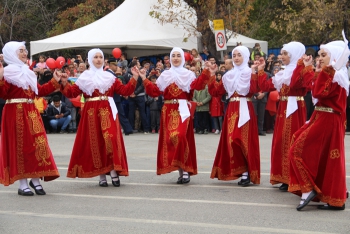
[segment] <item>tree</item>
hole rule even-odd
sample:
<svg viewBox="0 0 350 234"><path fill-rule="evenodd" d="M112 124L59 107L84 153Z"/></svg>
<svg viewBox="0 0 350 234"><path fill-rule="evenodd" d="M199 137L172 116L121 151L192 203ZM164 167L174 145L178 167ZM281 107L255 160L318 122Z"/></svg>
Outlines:
<svg viewBox="0 0 350 234"><path fill-rule="evenodd" d="M97 1L93 0L87 0L73 7L67 9L59 14L58 13L57 20L53 29L48 32L48 36L53 36L61 34L84 26L89 24L101 18L106 15L112 11L125 0L101 0Z"/></svg>
<svg viewBox="0 0 350 234"><path fill-rule="evenodd" d="M285 40L289 41L292 40L296 40L306 44L318 44L325 43L329 41L341 38L341 30L347 25L347 21L350 14L350 9L347 5L349 4L348 0L321 0L317 1L313 0L282 0L283 7L277 10L279 17L273 21L271 27L281 32L284 32L286 36Z"/></svg>
<svg viewBox="0 0 350 234"><path fill-rule="evenodd" d="M166 0L168 1L158 0L158 4L154 5L150 13L151 16L157 18L159 22L163 24L167 23L171 23L177 26L183 26L187 32L184 36L184 42L188 37L201 35L201 40L203 45L208 47L208 49L212 54L216 54L215 40L213 32L210 26L210 21L217 19L224 19L225 28L233 32L240 33L244 33L248 30L246 22L248 19L249 13L252 8L253 0ZM226 35L227 39L234 35Z"/></svg>

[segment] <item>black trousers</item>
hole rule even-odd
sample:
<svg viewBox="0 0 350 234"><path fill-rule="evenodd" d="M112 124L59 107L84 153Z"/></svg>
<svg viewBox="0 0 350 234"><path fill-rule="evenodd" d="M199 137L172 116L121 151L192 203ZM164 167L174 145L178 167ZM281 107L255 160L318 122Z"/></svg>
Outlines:
<svg viewBox="0 0 350 234"><path fill-rule="evenodd" d="M150 111L151 123L151 129L154 130L159 131L160 125L160 111L158 110L152 110Z"/></svg>
<svg viewBox="0 0 350 234"><path fill-rule="evenodd" d="M196 112L196 115L198 123L198 127L197 131L204 131L205 129L209 130L207 128L209 125L209 111L199 111L201 112Z"/></svg>

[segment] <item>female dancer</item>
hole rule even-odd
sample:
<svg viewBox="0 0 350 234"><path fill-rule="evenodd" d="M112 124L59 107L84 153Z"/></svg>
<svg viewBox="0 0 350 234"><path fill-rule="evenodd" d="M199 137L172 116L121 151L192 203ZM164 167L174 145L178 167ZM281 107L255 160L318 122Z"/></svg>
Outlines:
<svg viewBox="0 0 350 234"><path fill-rule="evenodd" d="M127 85L123 85L115 76L110 73L103 70L104 55L100 49L93 49L88 52L88 61L91 69L84 71L74 85L67 84L67 76L62 75L61 79L62 83L61 90L64 95L69 98L73 98L83 93L85 99L85 103L82 114L67 173L67 177L73 178L77 177L82 178L88 178L100 175L99 185L102 187L107 187L106 173L110 173L113 186L120 187L119 175L128 176L128 167L124 144L117 114L117 110L112 97L115 92L124 96L128 96L134 92L138 75L136 68L132 68L133 77Z"/></svg>
<svg viewBox="0 0 350 234"><path fill-rule="evenodd" d="M188 103L192 98L194 89L199 90L204 89L206 84L212 75L215 78L216 65L206 62L206 68L198 78L196 78L194 72L188 70L183 67L185 63L184 53L182 48L174 47L170 54L171 68L165 71L160 75L155 84L146 79L145 71L141 70L140 75L144 82L146 92L149 96L156 97L163 94L164 100L164 105L161 112L161 118L157 160L157 175L163 174L178 170L180 175L177 182L179 184L185 184L190 182L190 175L197 175L197 168L195 144L193 128L193 119L190 114Z"/></svg>
<svg viewBox="0 0 350 234"><path fill-rule="evenodd" d="M59 173L55 164L53 156L48 144L46 133L40 114L33 103L36 96L45 96L53 92L59 88L59 78L53 79L45 85L40 86L37 82L37 78L34 72L30 70L26 63L28 53L24 42L17 42L13 41L5 44L3 48L4 58L8 66L4 68L0 62L0 98L6 99L6 103L4 108L2 124L2 134L0 152L0 183L7 186L19 180L20 184L18 191L18 195L27 196L33 196L34 194L28 187L28 183L27 178L32 178L29 184L35 191L36 195L44 195L46 194L39 180L40 178L46 181L50 181L59 177Z"/></svg>
<svg viewBox="0 0 350 234"><path fill-rule="evenodd" d="M249 68L248 63L250 54L248 48L244 46L237 46L232 52L234 68L227 72L222 78L222 82L217 85L213 81L209 85L209 93L214 97L220 97L227 92L230 99L225 116L219 144L216 155L211 174L211 178L217 178L220 180L233 180L241 177L241 181L238 182L238 185L247 186L252 182L255 184L260 184L260 158L258 133L256 116L254 110L251 100L252 95L258 91L257 75L252 73L252 69L255 74L256 64Z"/></svg>
<svg viewBox="0 0 350 234"><path fill-rule="evenodd" d="M346 198L346 181L345 162L344 141L346 117L346 103L349 92L349 82L347 74L346 65L347 59L350 54L347 42L344 35L345 43L342 41L334 41L322 46L319 52L320 58L316 68L316 78L312 87L312 96L317 99L315 109L308 123L295 133L293 137L295 140L292 145L289 154L291 162L289 189L288 191L301 196L301 201L297 208L298 212L312 200L326 202L328 204L318 206L319 209L328 210L344 210Z"/></svg>
<svg viewBox="0 0 350 234"><path fill-rule="evenodd" d="M265 63L263 59L258 67L258 72L259 86L263 92L268 92L277 90L280 96L280 100L276 116L276 121L272 143L271 156L271 162L270 183L273 184L283 183L279 188L282 191L288 191L290 161L288 155L293 134L306 122L306 109L303 95L304 97L309 88L310 83L312 79L312 68L309 66L301 70L295 69L298 61L305 53L305 46L298 42L291 42L283 46L281 52L283 64L287 67L285 69L278 72L275 76L268 80L265 72L264 71ZM308 75L304 75L304 80L300 75L308 72Z"/></svg>

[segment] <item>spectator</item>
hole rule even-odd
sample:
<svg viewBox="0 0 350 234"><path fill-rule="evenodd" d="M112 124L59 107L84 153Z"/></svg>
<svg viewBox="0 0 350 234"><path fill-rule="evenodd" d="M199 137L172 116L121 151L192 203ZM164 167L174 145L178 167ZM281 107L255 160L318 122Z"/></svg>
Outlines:
<svg viewBox="0 0 350 234"><path fill-rule="evenodd" d="M81 55L77 55L76 58L75 62L78 64L83 63L84 63L84 60L83 60Z"/></svg>
<svg viewBox="0 0 350 234"><path fill-rule="evenodd" d="M259 54L261 57L265 57L265 53L263 52L259 43L255 43L255 47L254 45L253 50L251 54L251 60L254 60L255 59L255 55Z"/></svg>
<svg viewBox="0 0 350 234"><path fill-rule="evenodd" d="M209 107L211 118L212 116L213 124L214 124L215 134L219 134L222 128L223 114L224 114L223 109L224 108L223 103L221 99L221 97L217 97L213 96L210 101L210 109ZM216 87L220 85L221 80L224 73L222 72L217 72L216 75L216 80L214 83L214 84Z"/></svg>
<svg viewBox="0 0 350 234"><path fill-rule="evenodd" d="M209 118L209 102L211 99L211 97L208 91L208 87L206 85L205 89L201 90L196 90L194 91L193 102L194 100L197 104L196 111L197 124L198 122L197 129L197 133L200 134L208 134Z"/></svg>
<svg viewBox="0 0 350 234"><path fill-rule="evenodd" d="M76 75L76 77L79 77L86 69L86 64L84 63L79 63L78 69Z"/></svg>
<svg viewBox="0 0 350 234"><path fill-rule="evenodd" d="M128 67L128 62L126 57L126 53L122 53L119 61L118 62L118 66L122 68L127 67Z"/></svg>
<svg viewBox="0 0 350 234"><path fill-rule="evenodd" d="M3 54L0 54L0 63L2 63L5 68L5 62L3 56Z"/></svg>
<svg viewBox="0 0 350 234"><path fill-rule="evenodd" d="M226 72L232 69L233 67L233 63L232 59L226 59L225 62L225 64L224 64Z"/></svg>
<svg viewBox="0 0 350 234"><path fill-rule="evenodd" d="M275 56L272 52L271 55L270 53L266 62L265 71L265 72L269 72L267 73L271 74L273 67L273 63L275 62L275 58L274 58Z"/></svg>
<svg viewBox="0 0 350 234"><path fill-rule="evenodd" d="M206 46L203 47L203 52L199 55L201 56L203 61L205 61L209 59L207 58L211 55Z"/></svg>
<svg viewBox="0 0 350 234"><path fill-rule="evenodd" d="M70 63L68 66L68 70L67 73L69 77L77 77L74 65L74 63Z"/></svg>
<svg viewBox="0 0 350 234"><path fill-rule="evenodd" d="M151 121L150 126L151 124L152 134L153 134L157 132L158 134L160 127L160 112L162 108L162 105L163 99L162 95L153 98L153 97L147 95L146 94L147 98L146 104L149 106L150 112L150 117ZM156 84L157 79L158 78L154 75L150 77L150 81L154 84Z"/></svg>
<svg viewBox="0 0 350 234"><path fill-rule="evenodd" d="M197 69L201 69L202 67L202 57L201 57L196 49L192 49L191 52L191 53L193 57L191 64L191 66L195 66Z"/></svg>
<svg viewBox="0 0 350 234"><path fill-rule="evenodd" d="M75 107L70 99L62 95L62 101L66 106L66 108L70 111L71 121L69 123L69 133L75 133L77 130L77 116L78 112L77 107Z"/></svg>
<svg viewBox="0 0 350 234"><path fill-rule="evenodd" d="M67 133L66 129L68 126L71 120L70 110L66 107L65 103L60 102L60 98L58 95L54 95L52 103L50 103L47 111L47 116L50 122L50 124L54 132L57 132L58 128L61 127L61 129L60 133Z"/></svg>

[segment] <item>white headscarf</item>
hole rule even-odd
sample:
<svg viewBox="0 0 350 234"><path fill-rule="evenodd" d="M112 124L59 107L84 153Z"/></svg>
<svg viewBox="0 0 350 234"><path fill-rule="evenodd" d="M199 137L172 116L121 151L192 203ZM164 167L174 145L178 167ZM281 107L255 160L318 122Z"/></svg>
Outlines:
<svg viewBox="0 0 350 234"><path fill-rule="evenodd" d="M80 75L75 84L79 87L82 91L91 96L95 89L98 89L100 93L104 93L112 86L115 81L115 76L112 74L103 70L103 67L99 68L96 68L93 63L93 59L96 54L97 53L101 53L104 60L104 57L103 52L99 49L91 49L88 53L88 60L90 67L90 69L85 71Z"/></svg>
<svg viewBox="0 0 350 234"><path fill-rule="evenodd" d="M163 71L157 80L156 83L160 91L164 91L170 84L174 83L183 91L189 93L190 91L190 87L191 83L196 79L195 73L185 68L184 69L185 60L184 53L182 49L178 47L174 47L170 53L170 57L171 69ZM181 64L177 67L175 67L172 63L172 56L173 52L178 52L181 54L182 60Z"/></svg>
<svg viewBox="0 0 350 234"><path fill-rule="evenodd" d="M18 49L23 46L25 47L25 42L20 42L12 41L7 43L6 43L2 50L3 50L4 60L9 65L4 68L4 78L7 82L12 84L20 88L27 89L31 88L38 95L37 81L37 77L33 71L29 69L28 65L23 62L18 58L18 53L19 55Z"/></svg>
<svg viewBox="0 0 350 234"><path fill-rule="evenodd" d="M329 65L332 65L333 67L336 71L332 82L337 83L346 90L347 95L349 95L349 82L347 70L346 66L348 55L349 57L350 53L348 46L348 43L344 35L345 34L343 34L345 42L343 41L335 41L328 43L325 45L321 45L320 48L323 49L327 52L330 57L330 61Z"/></svg>
<svg viewBox="0 0 350 234"><path fill-rule="evenodd" d="M223 78L222 78L225 89L228 93L228 95L230 98L235 91L239 94L244 96L248 94L250 87L251 73L251 68L249 68L248 64L250 53L248 48L244 46L236 46L232 51L232 56L234 52L234 51L238 50L241 54L243 56L243 60L242 64L238 66L238 65L233 62L234 66L234 68L224 74Z"/></svg>
<svg viewBox="0 0 350 234"><path fill-rule="evenodd" d="M291 42L289 43L284 45L282 49L283 52L283 50L288 52L290 56L290 62L286 67L284 70L281 70L272 78L272 82L277 90L279 92L282 87L283 84L290 85L292 74L297 65L298 60L305 54L305 47L302 43L298 42Z"/></svg>

